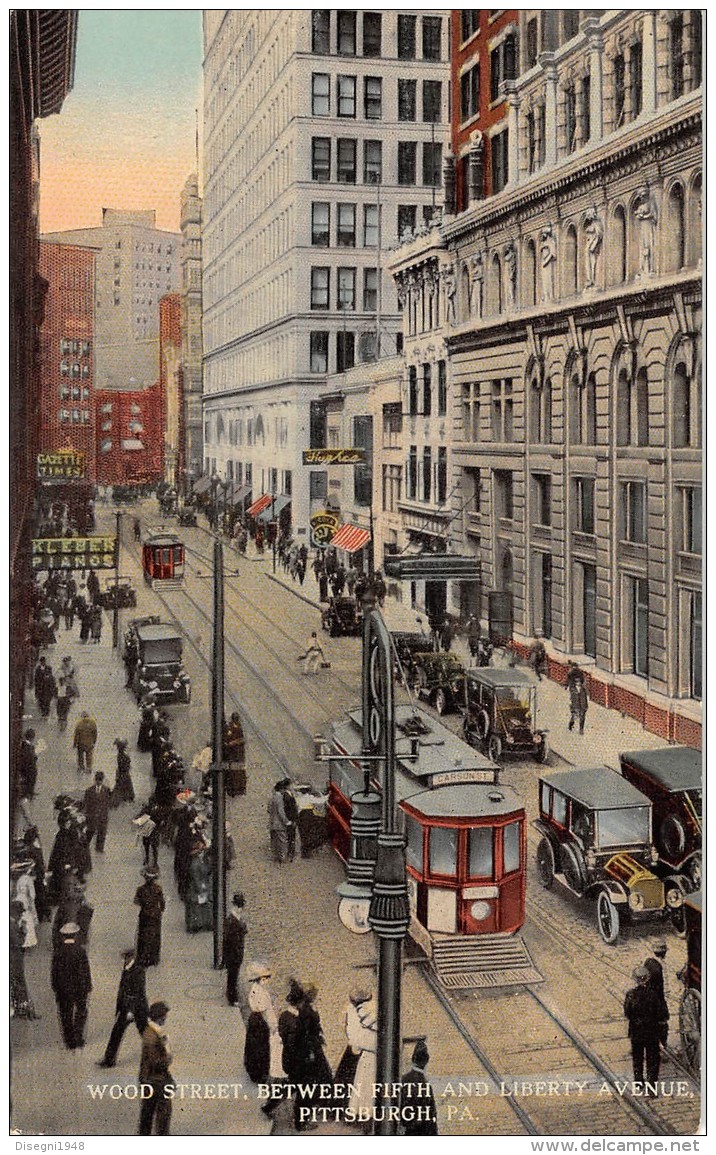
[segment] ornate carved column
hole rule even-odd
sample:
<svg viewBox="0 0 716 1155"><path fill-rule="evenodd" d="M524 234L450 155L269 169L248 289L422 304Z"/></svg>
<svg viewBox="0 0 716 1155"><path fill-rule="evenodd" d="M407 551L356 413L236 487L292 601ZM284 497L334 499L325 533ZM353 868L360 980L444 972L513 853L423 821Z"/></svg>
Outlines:
<svg viewBox="0 0 716 1155"><path fill-rule="evenodd" d="M624 48L625 70L624 113L624 123L628 123L632 121L634 117L633 96L633 65L632 52L633 40L629 40L625 44Z"/></svg>
<svg viewBox="0 0 716 1155"><path fill-rule="evenodd" d="M539 62L545 74L546 83L545 98L545 162L547 166L555 165L557 158L557 71L555 66L553 53L542 53Z"/></svg>
<svg viewBox="0 0 716 1155"><path fill-rule="evenodd" d="M508 103L508 175L507 184L512 187L519 182L519 154L520 110L521 98L516 91L515 81L504 81L503 85Z"/></svg>
<svg viewBox="0 0 716 1155"><path fill-rule="evenodd" d="M484 197L484 141L483 134L479 131L474 131L470 137L470 149L468 155L468 202L471 205Z"/></svg>
<svg viewBox="0 0 716 1155"><path fill-rule="evenodd" d="M444 211L446 215L454 216L456 209L456 183L455 158L448 145L448 150L445 155L443 163Z"/></svg>
<svg viewBox="0 0 716 1155"><path fill-rule="evenodd" d="M588 43L590 82L590 122L591 138L594 142L602 138L604 121L603 114L604 97L603 88L603 40L598 18L589 18L583 22L582 27L587 37Z"/></svg>
<svg viewBox="0 0 716 1155"><path fill-rule="evenodd" d="M642 27L642 111L647 114L654 111L656 107L657 84L656 43L656 22L657 14L656 10L645 10Z"/></svg>

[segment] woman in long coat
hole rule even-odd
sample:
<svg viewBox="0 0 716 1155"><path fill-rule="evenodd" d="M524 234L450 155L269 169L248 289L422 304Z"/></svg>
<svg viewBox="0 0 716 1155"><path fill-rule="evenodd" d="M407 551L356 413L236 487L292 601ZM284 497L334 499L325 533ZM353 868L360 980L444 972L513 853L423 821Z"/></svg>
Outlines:
<svg viewBox="0 0 716 1155"><path fill-rule="evenodd" d="M158 965L160 960L162 916L166 905L162 888L157 881L158 871L146 867L142 872L146 880L136 891L134 903L140 907L138 923L136 956L138 964L145 967Z"/></svg>
<svg viewBox="0 0 716 1155"><path fill-rule="evenodd" d="M115 807L124 802L132 802L136 799L131 774L131 759L127 751L127 740L116 738L113 743L117 748L117 765L115 783L112 798L112 803Z"/></svg>
<svg viewBox="0 0 716 1155"><path fill-rule="evenodd" d="M185 901L185 923L187 932L193 933L213 929L213 910L211 900L211 872L207 861L205 845L200 842L193 845Z"/></svg>
<svg viewBox="0 0 716 1155"><path fill-rule="evenodd" d="M372 1112L374 1103L372 1089L376 1076L377 1022L377 1009L374 997L366 990L357 988L350 992L345 1021L347 1046L335 1074L335 1084L353 1083L355 1089L349 1099L348 1105L355 1114Z"/></svg>
<svg viewBox="0 0 716 1155"><path fill-rule="evenodd" d="M249 1079L257 1084L284 1078L282 1062L282 1045L274 1001L270 988L271 971L267 963L251 963L247 970L247 978L250 983L248 1001L250 1012L247 1024L244 1053L244 1066Z"/></svg>
<svg viewBox="0 0 716 1155"><path fill-rule="evenodd" d="M312 1092L303 1096L300 1106L309 1107L318 1103L321 1084L330 1084L334 1078L324 1052L325 1041L319 1016L313 1005L317 992L314 986L308 985L303 992L303 997L299 1002L295 1034L293 1041L293 1080L307 1088L315 1088ZM302 1130L298 1109L299 1103L296 1099L296 1130Z"/></svg>

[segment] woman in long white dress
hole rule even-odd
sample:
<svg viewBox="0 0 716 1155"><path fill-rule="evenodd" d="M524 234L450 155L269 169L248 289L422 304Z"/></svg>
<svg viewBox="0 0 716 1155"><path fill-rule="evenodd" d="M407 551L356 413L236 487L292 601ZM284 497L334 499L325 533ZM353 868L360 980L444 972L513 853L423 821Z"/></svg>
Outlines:
<svg viewBox="0 0 716 1155"><path fill-rule="evenodd" d="M285 1078L282 1062L283 1044L279 1033L275 999L270 989L271 969L265 962L254 962L246 969L249 982L248 1003L250 1014L247 1024L244 1054L244 1067L251 1081L257 1084Z"/></svg>

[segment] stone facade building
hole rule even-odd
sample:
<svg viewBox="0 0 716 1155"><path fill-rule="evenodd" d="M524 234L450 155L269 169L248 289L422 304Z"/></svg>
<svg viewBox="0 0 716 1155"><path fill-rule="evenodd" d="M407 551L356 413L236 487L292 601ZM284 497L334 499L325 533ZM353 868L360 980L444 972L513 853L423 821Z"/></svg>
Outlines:
<svg viewBox="0 0 716 1155"><path fill-rule="evenodd" d="M173 292L160 300L160 364L159 385L161 397L161 421L163 432L163 465L165 482L178 491L181 486L185 462L185 451L186 437L184 420L185 410L182 356L182 294Z"/></svg>
<svg viewBox="0 0 716 1155"><path fill-rule="evenodd" d="M404 329L424 345L446 342L451 416L452 505L451 548L479 560L483 595L493 589L511 594L515 640L525 645L541 633L557 672L572 658L590 669L591 697L624 710L667 739L699 742L702 650L701 443L702 110L700 18L698 12L612 11L582 19L576 33L552 51L545 50L507 87L511 158L505 191L448 219L432 237L398 250L390 264L405 298ZM456 301L449 314L431 307L437 267L446 265ZM544 150L535 148L535 123L544 123ZM530 13L522 12L522 49ZM460 608L460 590L451 589L452 605Z"/></svg>
<svg viewBox="0 0 716 1155"><path fill-rule="evenodd" d="M293 532L304 541L307 537L312 483L301 458L310 441L310 403L324 391L328 376L397 352L401 323L394 285L382 269L382 253L402 232L422 227L441 201L442 156L448 125L449 33L447 12L314 10L205 11L205 177L203 218L204 368L204 473L252 486L253 499L273 490L290 501Z"/></svg>
<svg viewBox="0 0 716 1155"><path fill-rule="evenodd" d="M201 227L202 205L198 190L198 177L193 173L187 180L181 195L181 320L183 395L183 419L185 434L185 474L182 481L187 491L191 488L190 481L201 476L203 460L203 430L201 405L203 374L202 368L202 291Z"/></svg>

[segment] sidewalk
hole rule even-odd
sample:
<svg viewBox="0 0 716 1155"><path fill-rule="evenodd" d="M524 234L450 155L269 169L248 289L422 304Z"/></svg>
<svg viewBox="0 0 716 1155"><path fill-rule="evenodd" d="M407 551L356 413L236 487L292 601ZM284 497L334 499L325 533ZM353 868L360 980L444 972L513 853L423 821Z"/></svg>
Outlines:
<svg viewBox="0 0 716 1155"><path fill-rule="evenodd" d="M606 765L616 770L620 769L619 753L633 749L655 749L666 746L665 741L628 717L590 701L584 735L568 729L569 713L569 696L566 688L546 678L539 683L531 668L519 660L516 667L538 686L538 727L548 730L548 746L555 756L571 765ZM421 631L418 619L422 619L422 629L429 632L425 616L393 597L387 596L382 613L390 631ZM279 583L309 604L319 609L326 608L320 601L317 581L309 564L303 585L291 578L277 563L276 574L268 570L267 577ZM465 637L456 637L451 650L467 667L472 663ZM508 661L503 651L496 651L492 665L507 665Z"/></svg>

